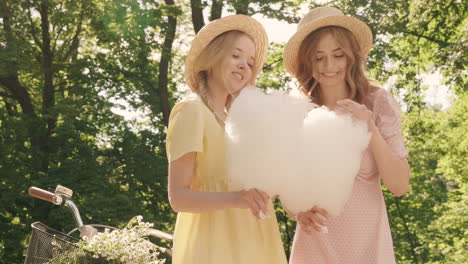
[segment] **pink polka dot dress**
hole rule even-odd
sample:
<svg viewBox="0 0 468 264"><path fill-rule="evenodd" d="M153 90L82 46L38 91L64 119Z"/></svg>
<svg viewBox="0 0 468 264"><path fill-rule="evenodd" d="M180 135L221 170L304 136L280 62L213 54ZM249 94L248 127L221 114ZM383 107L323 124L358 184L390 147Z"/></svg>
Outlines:
<svg viewBox="0 0 468 264"><path fill-rule="evenodd" d="M289 264L395 264L393 246L389 223L378 171L370 149L366 149L363 155L360 171L355 180L351 196L341 214L336 217L330 217L328 223L328 233L315 232L310 236L297 225ZM400 157L406 157L408 153L403 140L401 130L401 118L400 107L392 95L383 89L378 89L369 95L364 104L372 111L375 123L383 137L394 153Z"/></svg>

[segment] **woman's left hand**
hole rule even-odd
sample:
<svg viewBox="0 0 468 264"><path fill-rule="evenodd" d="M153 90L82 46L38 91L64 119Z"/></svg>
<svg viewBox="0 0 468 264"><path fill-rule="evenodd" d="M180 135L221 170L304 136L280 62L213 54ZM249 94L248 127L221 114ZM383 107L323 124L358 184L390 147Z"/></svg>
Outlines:
<svg viewBox="0 0 468 264"><path fill-rule="evenodd" d="M368 126L369 131L375 131L376 127L374 121L372 117L372 111L368 110L366 106L349 99L346 99L337 101L339 107L337 110L338 113L350 113L353 118L358 120L365 121Z"/></svg>
<svg viewBox="0 0 468 264"><path fill-rule="evenodd" d="M318 232L322 232L327 233L327 221L330 216L329 215L327 211L323 209L316 206L314 206L314 207L307 211L298 213L297 216L297 220L302 227L305 232L309 234L313 234L311 229L313 228L314 229Z"/></svg>

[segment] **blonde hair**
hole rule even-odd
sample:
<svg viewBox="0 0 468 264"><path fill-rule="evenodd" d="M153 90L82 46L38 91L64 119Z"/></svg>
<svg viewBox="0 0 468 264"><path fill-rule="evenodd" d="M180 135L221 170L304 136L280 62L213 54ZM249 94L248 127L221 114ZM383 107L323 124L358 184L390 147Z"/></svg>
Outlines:
<svg viewBox="0 0 468 264"><path fill-rule="evenodd" d="M359 44L353 34L348 30L344 28L335 26L327 26L314 31L307 36L301 44L299 51L299 55L297 58L298 71L296 77L299 82L300 89L303 93L311 98L316 104L323 105L323 96L320 91L320 82L314 78L313 74L316 70L314 57L316 57L318 41L327 34L331 34L336 40L346 56L347 62L345 80L349 95L349 98L361 104L367 96L376 87L372 87L364 72L365 58L360 49Z"/></svg>
<svg viewBox="0 0 468 264"><path fill-rule="evenodd" d="M219 65L222 61L232 50L237 39L242 35L250 37L244 32L236 30L232 30L223 33L216 37L208 44L194 61L193 66L195 72L198 78L198 86L195 90L196 92L202 99L208 107L212 108L208 95L210 89L207 84L208 72ZM257 76L259 72L252 72L252 76L248 83L255 86L256 75ZM226 103L226 107L229 108L233 99L230 94ZM255 64L260 62L254 61Z"/></svg>

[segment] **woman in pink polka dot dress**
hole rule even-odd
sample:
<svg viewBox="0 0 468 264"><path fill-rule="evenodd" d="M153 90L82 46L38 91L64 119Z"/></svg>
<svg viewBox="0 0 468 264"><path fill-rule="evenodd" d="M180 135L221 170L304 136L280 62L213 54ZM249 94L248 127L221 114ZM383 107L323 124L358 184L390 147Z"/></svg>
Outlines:
<svg viewBox="0 0 468 264"><path fill-rule="evenodd" d="M339 113L350 113L354 118L366 121L372 136L369 146L363 153L360 170L355 180L350 198L339 216L331 217L323 209L315 207L294 217L298 222L289 264L304 264L308 263L321 264L395 264L392 239L383 195L381 187L381 181L395 196L400 196L407 192L409 183L409 166L406 158L408 154L401 133L401 115L399 105L390 93L381 88L372 85L366 77L363 70L366 58L372 45L372 33L365 23L357 19L343 14L340 10L330 7L312 9L299 23L297 31L285 46L284 57L285 68L299 81L301 91L311 98L315 103L326 106L330 109ZM329 230L324 233L323 225Z"/></svg>

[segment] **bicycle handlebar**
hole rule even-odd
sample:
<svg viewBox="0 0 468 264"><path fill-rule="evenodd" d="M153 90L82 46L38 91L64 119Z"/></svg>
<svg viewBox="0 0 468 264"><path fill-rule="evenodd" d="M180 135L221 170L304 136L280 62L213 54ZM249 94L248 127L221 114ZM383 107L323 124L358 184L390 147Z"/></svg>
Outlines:
<svg viewBox="0 0 468 264"><path fill-rule="evenodd" d="M62 204L70 210L74 216L77 227L76 229L72 230L69 234L79 230L81 236L85 236L89 238L93 236L97 233L97 229L92 226L102 227L106 227L108 226L96 225L83 225L83 223L78 209L74 203L70 200L69 200L72 194L71 190L65 187L59 185L55 193L50 192L46 190L36 187L30 187L28 190L29 195L33 197L41 199L52 203L56 205L62 205ZM173 241L173 235L164 232L156 229L151 229L148 235L169 241ZM168 254L171 254L171 251L167 248Z"/></svg>
<svg viewBox="0 0 468 264"><path fill-rule="evenodd" d="M48 191L42 189L37 187L30 187L28 190L29 195L52 203L56 205L61 205L63 202L63 198L60 196Z"/></svg>
<svg viewBox="0 0 468 264"><path fill-rule="evenodd" d="M173 239L173 235L167 233L156 229L150 229L149 231L149 235L154 237L170 241L174 240Z"/></svg>

